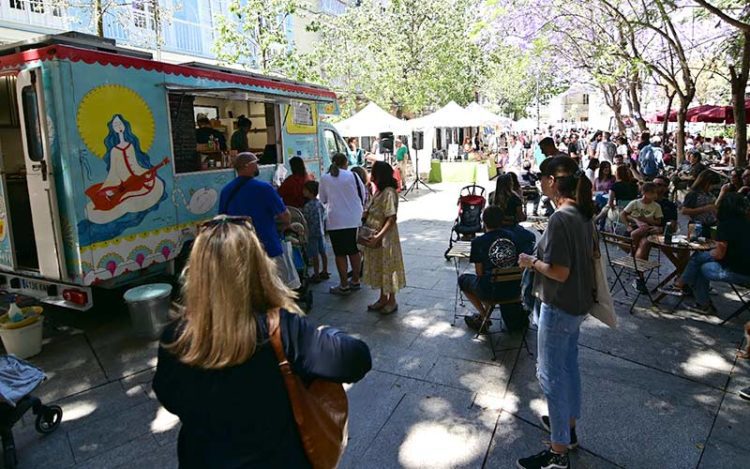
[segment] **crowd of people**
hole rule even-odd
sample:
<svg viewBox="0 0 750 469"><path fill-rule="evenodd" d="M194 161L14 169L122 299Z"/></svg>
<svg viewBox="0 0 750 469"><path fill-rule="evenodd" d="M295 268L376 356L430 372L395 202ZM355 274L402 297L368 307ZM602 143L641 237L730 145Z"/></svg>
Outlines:
<svg viewBox="0 0 750 469"><path fill-rule="evenodd" d="M314 284L330 278L325 238L330 240L338 280L328 293L343 296L355 294L364 284L380 292L378 298L366 310L390 315L398 310L397 293L407 285L397 223L400 184L393 166L376 158L369 171L362 166L369 156L350 140L350 152L333 154L331 167L316 181L299 157L289 160L291 173L277 189L258 179L258 157L242 151L233 162L238 176L221 191L219 216L200 227L184 276L184 309L178 321L164 332L153 389L164 406L183 420L177 452L182 467L200 467L222 461L229 465L268 465L309 467L273 351L269 345L271 313L278 316L284 351L296 374L307 380L322 379L342 383L360 381L372 366L368 345L333 328L313 328L299 312L284 241L284 233L293 228L291 210L300 210L305 222L305 250L312 272L308 280ZM716 142L694 139L687 165L675 168L670 141L644 134L635 145L626 138L599 131L586 139L575 133L539 137L528 146L525 134L504 136L498 162L502 169L482 216L484 233L472 240L470 258L474 270L459 277L458 286L477 312L464 317L467 327L482 333L491 328L490 312L498 303L504 325L511 330L526 330L530 308L538 327L538 378L550 411L540 421L550 433L550 446L540 453L518 460L519 468L570 467L568 451L577 447L576 421L580 418L582 393L578 357L579 328L594 303L596 230L610 230L632 237L636 258L649 259L649 236L677 223L679 213L702 226L701 236L715 238L715 249L695 255L672 289L674 294L694 296L693 310L714 313L709 294L710 280L750 284L750 244L742 241L750 225L750 169L734 168L722 185L722 177L705 162L716 157L716 164L731 165L732 155ZM259 411L269 414L254 423L235 419L236 398L269 403ZM532 201L534 215L548 217L541 239L522 226ZM523 281L496 282L498 268L524 271ZM528 293L532 306L520 301ZM209 410L202 402L216 402Z"/></svg>

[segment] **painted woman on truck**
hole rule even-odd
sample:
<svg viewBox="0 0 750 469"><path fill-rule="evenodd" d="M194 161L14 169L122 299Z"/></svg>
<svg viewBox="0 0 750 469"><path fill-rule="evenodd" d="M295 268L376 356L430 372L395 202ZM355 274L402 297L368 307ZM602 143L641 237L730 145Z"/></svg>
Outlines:
<svg viewBox="0 0 750 469"><path fill-rule="evenodd" d="M115 114L107 124L109 132L104 141L106 149L104 156L107 172L107 176L103 182L92 185L85 192L91 201L85 206L89 224L91 243L113 238L129 227L139 225L147 213L156 208L165 197L164 181L157 174L157 170L168 163L166 159L155 166L151 162L149 157L141 148L139 139L132 131L130 123L120 114Z"/></svg>

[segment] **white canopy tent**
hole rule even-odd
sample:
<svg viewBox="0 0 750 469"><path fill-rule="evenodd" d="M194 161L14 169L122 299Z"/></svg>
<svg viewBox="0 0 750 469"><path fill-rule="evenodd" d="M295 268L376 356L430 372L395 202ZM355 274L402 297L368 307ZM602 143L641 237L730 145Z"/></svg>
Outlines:
<svg viewBox="0 0 750 469"><path fill-rule="evenodd" d="M451 128L474 127L481 125L474 122L476 119L472 117L471 113L453 101L451 101L441 109L431 114L415 119L408 121L412 129L417 130L424 130L432 128Z"/></svg>
<svg viewBox="0 0 750 469"><path fill-rule="evenodd" d="M361 110L349 118L334 124L334 125L341 135L347 137L376 136L382 132L392 132L396 135L407 135L410 131L410 126L404 120L396 118L381 108L373 102L370 102Z"/></svg>
<svg viewBox="0 0 750 469"><path fill-rule="evenodd" d="M474 122L472 126L493 126L497 125L502 126L509 126L512 120L506 117L499 116L489 111L477 103L473 102L466 107L466 111L471 115Z"/></svg>

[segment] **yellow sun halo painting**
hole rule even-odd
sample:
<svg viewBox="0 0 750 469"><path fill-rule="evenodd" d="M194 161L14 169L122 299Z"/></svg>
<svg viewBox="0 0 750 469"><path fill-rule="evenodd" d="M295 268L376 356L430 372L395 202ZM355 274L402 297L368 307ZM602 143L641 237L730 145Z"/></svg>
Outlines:
<svg viewBox="0 0 750 469"><path fill-rule="evenodd" d="M103 158L107 150L104 141L109 131L107 124L111 121L114 115L119 114L130 123L133 133L138 137L142 150L147 153L153 143L155 131L154 119L150 108L140 95L128 87L117 85L103 85L93 89L84 96L79 106L77 117L77 123L80 134L88 149L97 157Z"/></svg>

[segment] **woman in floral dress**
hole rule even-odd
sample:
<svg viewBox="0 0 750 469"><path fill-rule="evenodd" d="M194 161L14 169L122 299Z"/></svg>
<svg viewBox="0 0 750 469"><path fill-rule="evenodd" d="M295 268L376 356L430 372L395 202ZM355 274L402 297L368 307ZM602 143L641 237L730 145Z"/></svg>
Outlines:
<svg viewBox="0 0 750 469"><path fill-rule="evenodd" d="M398 196L396 192L396 183L391 166L384 162L376 162L372 169L372 179L377 191L371 202L366 218L365 227L370 229L372 234L364 243L364 265L363 282L371 287L380 289L380 296L377 302L368 306L368 310L389 314L397 311L396 293L406 285L405 274L397 224Z"/></svg>

